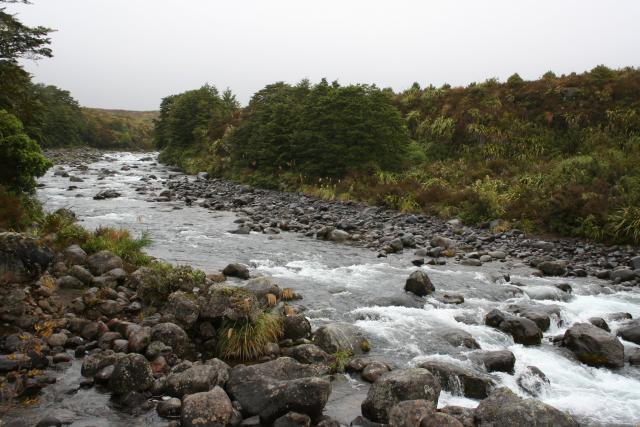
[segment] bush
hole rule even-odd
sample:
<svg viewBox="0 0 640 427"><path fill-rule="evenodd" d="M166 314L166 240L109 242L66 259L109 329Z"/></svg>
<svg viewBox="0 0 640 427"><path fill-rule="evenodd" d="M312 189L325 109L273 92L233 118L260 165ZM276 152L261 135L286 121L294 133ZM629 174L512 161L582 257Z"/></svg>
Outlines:
<svg viewBox="0 0 640 427"><path fill-rule="evenodd" d="M171 293L181 290L192 296L193 287L203 287L206 277L205 273L201 270L195 269L190 266L173 266L167 263L155 261L151 263L147 266L148 270L144 272L145 277L142 279L146 285L138 288L138 296L147 304L158 308L163 306Z"/></svg>
<svg viewBox="0 0 640 427"><path fill-rule="evenodd" d="M108 227L100 227L94 231L82 245L83 249L89 253L95 253L104 250L110 251L122 258L124 262L137 266L148 265L153 258L141 251L143 248L149 245L151 241L147 233L143 232L141 236L137 238L133 238L128 230L116 229Z"/></svg>
<svg viewBox="0 0 640 427"><path fill-rule="evenodd" d="M4 186L0 185L0 230L23 231L27 229L35 223L42 219L43 213L41 205L34 197L23 194L16 194L7 190Z"/></svg>
<svg viewBox="0 0 640 427"><path fill-rule="evenodd" d="M618 240L629 243L640 244L640 207L636 206L631 206L629 207L623 208L611 215L610 220L613 230L613 234Z"/></svg>

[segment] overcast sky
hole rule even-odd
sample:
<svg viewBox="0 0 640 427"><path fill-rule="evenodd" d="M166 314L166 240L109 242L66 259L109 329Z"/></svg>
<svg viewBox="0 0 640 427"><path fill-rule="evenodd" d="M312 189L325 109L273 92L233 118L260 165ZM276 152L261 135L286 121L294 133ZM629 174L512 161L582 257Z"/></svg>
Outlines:
<svg viewBox="0 0 640 427"><path fill-rule="evenodd" d="M35 0L31 6L9 6L28 25L44 25L57 29L52 38L55 58L24 63L37 81L56 85L68 90L85 106L144 110L157 109L162 96L198 87L207 82L223 89L229 86L243 104L264 85L277 81L297 82L304 77L316 81L323 77L343 83L362 82L402 90L416 81L422 85L447 83L459 85L494 77L504 80L516 71L524 78L536 78L551 69L558 74L591 69L601 63L611 67L640 66L640 0L349 0Z"/></svg>

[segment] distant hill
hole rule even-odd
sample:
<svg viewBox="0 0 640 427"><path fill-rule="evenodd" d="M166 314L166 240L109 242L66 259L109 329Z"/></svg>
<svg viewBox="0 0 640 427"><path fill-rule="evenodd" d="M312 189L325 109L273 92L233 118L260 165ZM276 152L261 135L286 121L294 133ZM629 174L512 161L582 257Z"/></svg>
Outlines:
<svg viewBox="0 0 640 427"><path fill-rule="evenodd" d="M156 111L136 111L103 109L82 107L82 111L85 118L87 127L85 136L85 140L88 145L100 148L120 149L149 150L153 148L153 135L154 121L160 114Z"/></svg>

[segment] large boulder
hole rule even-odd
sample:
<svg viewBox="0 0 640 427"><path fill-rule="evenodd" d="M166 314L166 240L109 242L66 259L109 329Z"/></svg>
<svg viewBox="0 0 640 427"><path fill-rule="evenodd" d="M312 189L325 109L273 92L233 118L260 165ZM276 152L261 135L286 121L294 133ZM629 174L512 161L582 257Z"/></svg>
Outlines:
<svg viewBox="0 0 640 427"><path fill-rule="evenodd" d="M145 357L136 353L131 353L118 359L115 364L114 369L109 381L109 387L114 394L121 395L125 395L132 392L144 392L152 387L154 380L153 372L149 363Z"/></svg>
<svg viewBox="0 0 640 427"><path fill-rule="evenodd" d="M508 350L499 350L497 351L489 351L474 353L471 357L483 365L488 372L498 372L513 373L516 359L514 354Z"/></svg>
<svg viewBox="0 0 640 427"><path fill-rule="evenodd" d="M165 384L165 392L172 396L180 397L195 393L208 391L212 389L216 386L224 387L229 377L230 368L227 364L217 359L213 359L204 364L195 364L184 370L175 373L171 373L167 376Z"/></svg>
<svg viewBox="0 0 640 427"><path fill-rule="evenodd" d="M249 269L246 265L237 263L233 263L226 266L222 272L226 276L233 277L237 277L243 279L249 279L250 275Z"/></svg>
<svg viewBox="0 0 640 427"><path fill-rule="evenodd" d="M438 361L428 361L418 365L422 368L426 369L436 376L441 384L442 388L455 394L462 394L467 397L471 398L480 399L487 397L495 385L495 383L492 378L485 374L480 373L464 367L450 363Z"/></svg>
<svg viewBox="0 0 640 427"><path fill-rule="evenodd" d="M464 347L472 349L479 349L480 346L471 334L461 329L453 328L447 328L438 334L452 346L457 347Z"/></svg>
<svg viewBox="0 0 640 427"><path fill-rule="evenodd" d="M640 345L640 319L635 319L625 324L618 329L617 334L620 337L624 340Z"/></svg>
<svg viewBox="0 0 640 427"><path fill-rule="evenodd" d="M272 294L277 297L281 297L280 296L281 291L279 287L271 278L265 277L256 277L258 278L251 279L247 281L243 288L252 292L253 292L260 301L264 301L268 294Z"/></svg>
<svg viewBox="0 0 640 427"><path fill-rule="evenodd" d="M517 426L546 427L578 427L579 425L570 415L535 399L522 399L507 388L498 388L489 397L481 401L475 411L475 421L479 427L510 427Z"/></svg>
<svg viewBox="0 0 640 427"><path fill-rule="evenodd" d="M353 355L362 354L369 351L369 344L362 329L354 325L346 323L333 323L322 326L316 330L313 336L313 342L329 354L333 354L339 352L349 352Z"/></svg>
<svg viewBox="0 0 640 427"><path fill-rule="evenodd" d="M86 253L79 245L75 245L75 244L68 247L63 251L63 255L66 262L70 265L76 265L83 264L87 257Z"/></svg>
<svg viewBox="0 0 640 427"><path fill-rule="evenodd" d="M211 391L197 393L186 396L183 400L180 421L181 427L222 427L230 425L234 414L234 409L228 396L222 388L216 386Z"/></svg>
<svg viewBox="0 0 640 427"><path fill-rule="evenodd" d="M227 390L232 398L240 403L243 413L250 416L259 415L262 422L269 423L291 411L309 415L313 418L320 416L331 392L331 386L329 381L319 377L321 372L316 367L299 363L289 357L282 357L275 360L250 366L238 365L232 369L227 384Z"/></svg>
<svg viewBox="0 0 640 427"><path fill-rule="evenodd" d="M421 270L417 270L412 273L406 281L405 286L405 291L410 292L418 296L425 296L430 294L434 292L435 288L428 276L425 272Z"/></svg>
<svg viewBox="0 0 640 427"><path fill-rule="evenodd" d="M19 321L26 312L28 308L27 301L27 295L24 289L24 285L14 284L5 284L0 286L0 292L2 292L2 298L0 298L0 320L5 321L14 322Z"/></svg>
<svg viewBox="0 0 640 427"><path fill-rule="evenodd" d="M166 306L165 305L163 314L176 322L185 328L189 328L197 321L199 314L199 307L194 298L182 291L178 291L169 295Z"/></svg>
<svg viewBox="0 0 640 427"><path fill-rule="evenodd" d="M0 285L10 283L24 283L37 279L47 269L53 258L53 254L48 248L40 246L37 240L19 233L8 232L4 232L0 234Z"/></svg>
<svg viewBox="0 0 640 427"><path fill-rule="evenodd" d="M151 332L151 341L158 341L163 343L168 346L170 346L175 354L180 357L184 356L188 349L189 345L189 338L184 330L174 323L167 322L158 324L152 327Z"/></svg>
<svg viewBox="0 0 640 427"><path fill-rule="evenodd" d="M389 423L391 426L414 427L420 427L423 419L433 416L435 409L433 402L422 399L416 400L408 400L400 402L392 407L389 412Z"/></svg>
<svg viewBox="0 0 640 427"><path fill-rule="evenodd" d="M111 270L119 268L122 269L123 267L123 263L122 259L118 256L107 250L104 250L92 255L87 258L87 265L91 273L96 276L99 276Z"/></svg>
<svg viewBox="0 0 640 427"><path fill-rule="evenodd" d="M485 321L486 325L496 328L513 336L514 342L526 345L536 345L540 344L543 336L542 332L535 322L526 318L511 315L494 309L485 316Z"/></svg>
<svg viewBox="0 0 640 427"><path fill-rule="evenodd" d="M212 320L219 318L225 318L234 321L245 319L255 322L262 312L260 305L255 294L245 289L225 286L216 286L210 288L208 294L198 299L198 304L200 308L200 318Z"/></svg>
<svg viewBox="0 0 640 427"><path fill-rule="evenodd" d="M116 354L113 350L106 350L104 351L98 352L90 354L84 358L81 368L81 374L86 377L93 377L101 370L107 366L114 365L121 355Z"/></svg>
<svg viewBox="0 0 640 427"><path fill-rule="evenodd" d="M601 367L620 368L624 366L624 347L620 341L613 335L591 324L585 323L576 323L564 333L563 344L574 353L578 360L590 366Z"/></svg>
<svg viewBox="0 0 640 427"><path fill-rule="evenodd" d="M328 354L319 347L313 344L302 344L291 347L286 347L281 350L281 355L291 357L304 364L331 364L335 359L334 357Z"/></svg>
<svg viewBox="0 0 640 427"><path fill-rule="evenodd" d="M308 337L311 332L311 326L309 320L302 315L297 314L293 315L284 317L283 326L283 338L295 340Z"/></svg>
<svg viewBox="0 0 640 427"><path fill-rule="evenodd" d="M379 423L389 423L389 412L392 407L403 401L410 400L417 400L421 399L433 403L436 407L441 390L440 384L438 380L432 373L425 369L419 368L413 368L409 369L399 370L389 372L383 375L370 386L366 399L361 406L362 414L370 420Z"/></svg>
<svg viewBox="0 0 640 427"><path fill-rule="evenodd" d="M565 261L543 261L536 266L545 276L564 276L567 270Z"/></svg>

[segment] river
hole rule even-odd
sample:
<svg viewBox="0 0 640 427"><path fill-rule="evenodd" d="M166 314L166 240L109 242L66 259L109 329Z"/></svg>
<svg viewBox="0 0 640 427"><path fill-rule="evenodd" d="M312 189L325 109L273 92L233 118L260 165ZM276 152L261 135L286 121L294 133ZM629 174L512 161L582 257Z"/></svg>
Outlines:
<svg viewBox="0 0 640 427"><path fill-rule="evenodd" d="M481 324L483 317L489 310L519 303L527 303L537 295L553 293L553 284L563 282L572 285L574 295L568 300L537 300L538 304L560 306L560 316L554 317L545 337L562 334L572 323L616 312L626 312L640 317L640 293L608 291L606 283L594 278L538 278L531 275L533 270L514 261L488 263L480 267L468 267L451 264L435 267L422 267L431 278L437 290L464 294L465 303L455 306L443 304L429 297L423 307L392 306L389 301L402 300L404 280L416 268L411 265L412 251L379 259L373 250L311 239L300 234L284 233L275 236L253 233L246 235L230 234L237 216L232 212L213 211L179 201L162 202L150 201L152 192L158 193L163 189L161 181L175 172L153 161L141 161L149 153L109 153L85 171L70 169L68 173L83 178L83 182L73 182L50 171L39 181L45 185L37 192L47 211L65 207L74 210L84 227L93 228L103 225L126 227L135 233L148 232L154 243L147 250L152 255L175 264L189 264L209 272L219 270L230 262L242 262L252 266L252 274L272 275L282 287L290 287L305 297L300 302L314 327L339 320L355 323L366 331L372 345L371 355L399 367L410 366L429 359L439 359L470 366L466 356L474 350L449 345L440 335L454 327L470 333L484 350L510 349L516 357L516 376L503 373L492 374L498 383L527 398L514 379L528 366L534 365L544 372L551 384L540 397L544 402L573 414L583 423L632 425L640 420L640 368L628 366L615 371L588 367L575 360L569 352L544 341L541 346L527 347L514 343L510 336ZM107 395L97 390L83 390L63 398L51 396L63 386L59 383L44 395L39 412L62 411L77 425L129 425L154 423L160 420L150 414L132 418L109 407ZM356 378L347 377L333 383L333 393L325 412L346 424L358 414L369 386ZM439 404L475 407L479 402L443 391ZM509 272L512 282L521 282L524 295L512 297L503 281L494 279ZM100 189L116 189L122 197L99 201L92 198ZM77 361L69 370L62 383L80 380ZM101 168L116 171L112 174L100 173ZM609 326L614 332L618 324L610 320ZM628 350L637 345L623 342ZM68 191L70 184L78 187Z"/></svg>

